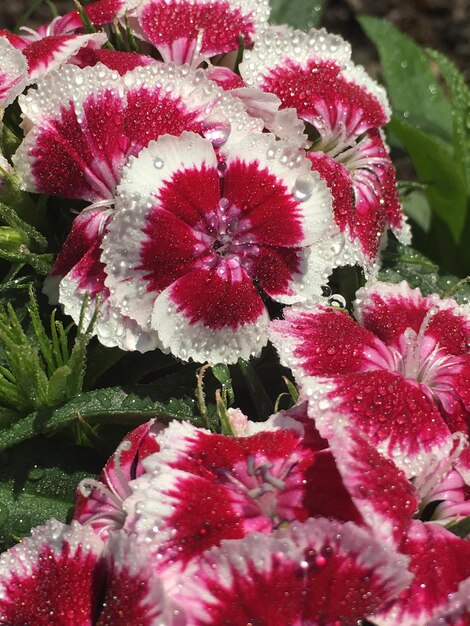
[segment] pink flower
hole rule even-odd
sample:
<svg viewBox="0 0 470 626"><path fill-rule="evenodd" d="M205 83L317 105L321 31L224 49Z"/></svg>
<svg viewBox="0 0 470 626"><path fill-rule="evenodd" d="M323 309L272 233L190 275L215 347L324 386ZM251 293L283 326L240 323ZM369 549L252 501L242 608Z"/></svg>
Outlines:
<svg viewBox="0 0 470 626"><path fill-rule="evenodd" d="M51 519L45 526L33 529L32 536L0 556L0 623L10 626L116 626L165 624L165 626L184 626L186 621L181 611L165 593L162 584L155 574L145 549L132 538L121 533L114 534L104 547L103 541L90 529L73 521L69 527Z"/></svg>
<svg viewBox="0 0 470 626"><path fill-rule="evenodd" d="M280 99L282 108L295 108L300 118L313 128L318 137L312 137L311 146L313 159L325 153L340 165L332 175L330 187L334 189L336 177L343 178L348 172L352 183L352 193L345 197L335 210L335 218L344 236L344 248L338 253L338 264L360 264L371 272L389 225L396 235L406 242L409 238L397 191L394 170L378 128L389 120L390 110L384 90L369 77L362 68L354 65L350 58L350 46L339 37L323 30L306 33L288 30L280 33L267 32L260 37L252 51L246 51L240 70L247 86L260 88L275 95Z"/></svg>
<svg viewBox="0 0 470 626"><path fill-rule="evenodd" d="M26 61L22 54L4 37L0 36L0 52L2 63L0 70L0 109L4 109L15 100L18 95L22 92L27 83L27 66Z"/></svg>
<svg viewBox="0 0 470 626"><path fill-rule="evenodd" d="M458 305L452 300L441 300L436 296L423 297L418 290L412 290L404 283L393 285L377 283L358 291L356 313L360 324L353 321L345 312L325 307L302 311L285 311L286 321L273 321L271 336L280 353L282 362L293 369L304 391L311 399L311 411L323 436L328 437L339 421L363 432L382 453L391 458L411 477L423 471L430 453L437 459L445 458L452 446L451 432L459 430L467 432L470 407L470 384L469 351L470 323L468 307Z"/></svg>
<svg viewBox="0 0 470 626"><path fill-rule="evenodd" d="M180 64L188 63L195 67L203 60L238 49L240 37L244 39L246 45L251 44L256 36L264 30L269 13L269 6L267 0L258 0L254 2L247 0L142 0L133 13L136 17L132 22L137 34L155 46L165 62L174 62Z"/></svg>
<svg viewBox="0 0 470 626"><path fill-rule="evenodd" d="M101 314L95 330L101 342L107 345L115 345L116 339L123 347L130 346L135 349L136 335L140 332L138 344L141 350L155 348L156 342L150 334L138 330L132 320L122 321L116 310L110 311L100 248L107 221L112 218L114 198L125 164L154 138L166 133L178 135L185 129L207 135L216 141L226 135L228 143L240 136L239 126L249 131L260 128L260 122L246 117L242 106L204 78L203 73L161 64L135 68L124 76L100 64L82 69L69 65L56 74L41 81L36 90L30 90L20 101L27 133L14 158L16 168L22 179L22 185L25 190L92 202L94 206L86 210L75 220L70 234L52 269L52 275L46 282L46 291L53 301L59 300L77 323L86 291L91 294L91 305L86 312L89 319L93 314L97 297L101 298ZM131 333L130 340L126 331L129 327Z"/></svg>
<svg viewBox="0 0 470 626"><path fill-rule="evenodd" d="M107 462L98 480L90 479L83 480L78 486L76 504L73 518L84 525L89 525L105 540L111 532L122 528L126 515L123 506L124 500L132 494L129 483L144 473L142 463L143 459L159 450L159 445L156 439L156 433L164 427L157 424L152 420L135 429L124 438L114 453Z"/></svg>
<svg viewBox="0 0 470 626"><path fill-rule="evenodd" d="M153 332L160 346L180 358L227 363L259 353L267 341L268 312L258 289L276 301L286 303L302 301L318 293L332 268L332 246L338 233L332 218L330 194L326 185L300 151L268 134L248 133L238 143L224 143L223 149L193 133L184 133L179 137L164 136L141 151L125 170L113 219L109 222L102 246L106 286L112 294L109 302L124 316L133 320L146 332Z"/></svg>

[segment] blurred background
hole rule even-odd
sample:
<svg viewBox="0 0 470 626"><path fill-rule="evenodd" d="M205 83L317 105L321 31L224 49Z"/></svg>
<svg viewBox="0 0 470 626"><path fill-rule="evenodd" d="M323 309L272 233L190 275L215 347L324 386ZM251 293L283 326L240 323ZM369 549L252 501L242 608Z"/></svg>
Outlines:
<svg viewBox="0 0 470 626"><path fill-rule="evenodd" d="M452 59L468 79L470 79L470 0L392 0L311 0L314 10L323 12L321 24L331 31L342 35L352 43L355 61L367 66L368 70L375 74L376 57L374 48L363 34L354 15L365 14L386 18L422 45L438 49ZM63 13L73 8L73 0L1 0L0 5L0 27L12 29L20 22L32 25L49 21L51 17L51 5L55 5L59 13ZM83 4L89 3L85 0Z"/></svg>

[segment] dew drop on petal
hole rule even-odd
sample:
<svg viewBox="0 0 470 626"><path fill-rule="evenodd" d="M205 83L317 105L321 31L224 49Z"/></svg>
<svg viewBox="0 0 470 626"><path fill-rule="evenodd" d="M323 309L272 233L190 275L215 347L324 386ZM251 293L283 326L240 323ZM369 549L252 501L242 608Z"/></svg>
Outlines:
<svg viewBox="0 0 470 626"><path fill-rule="evenodd" d="M206 118L202 124L202 135L211 142L215 148L218 148L225 144L231 132L231 126L230 122L226 116L222 114L213 113Z"/></svg>
<svg viewBox="0 0 470 626"><path fill-rule="evenodd" d="M293 192L296 199L300 201L304 201L308 199L312 194L314 190L316 185L316 181L315 177L311 174L303 174L298 177L295 182Z"/></svg>
<svg viewBox="0 0 470 626"><path fill-rule="evenodd" d="M154 160L154 167L157 169L162 169L164 165L164 161L159 157L156 157Z"/></svg>

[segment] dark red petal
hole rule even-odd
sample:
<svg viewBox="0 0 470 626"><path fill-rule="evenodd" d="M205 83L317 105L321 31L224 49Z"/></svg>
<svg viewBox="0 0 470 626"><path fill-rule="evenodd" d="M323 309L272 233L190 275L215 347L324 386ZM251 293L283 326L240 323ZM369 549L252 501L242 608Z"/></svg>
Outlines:
<svg viewBox="0 0 470 626"><path fill-rule="evenodd" d="M435 610L447 606L449 594L456 592L460 582L470 577L470 542L459 538L437 524L415 521L411 524L408 534L401 547L401 551L411 558L409 569L414 577L411 583L391 605L389 610L381 614L378 623L388 626L399 624L418 626L427 626Z"/></svg>
<svg viewBox="0 0 470 626"><path fill-rule="evenodd" d="M106 591L103 601L103 609L97 621L95 626L154 626L161 624L167 626L183 626L186 622L180 611L172 611L161 581L156 574L147 546L139 542L135 537L120 533L115 533L108 541L106 546L108 565L106 585Z"/></svg>
<svg viewBox="0 0 470 626"><path fill-rule="evenodd" d="M287 189L282 179L277 177L265 167L261 168L257 161L248 162L238 159L230 163L224 178L223 195L233 205L241 210L241 217L250 221L250 227L246 234L250 241L272 246L280 246L295 247L302 243L304 236L302 225L302 208L289 189Z"/></svg>
<svg viewBox="0 0 470 626"><path fill-rule="evenodd" d="M178 312L184 315L190 325L200 323L213 330L220 330L227 329L236 330L243 326L256 323L263 314L265 309L264 305L251 279L240 269L240 278L234 278L231 272L226 270L222 263L220 272L213 270L193 270L182 277L171 286L169 295Z"/></svg>
<svg viewBox="0 0 470 626"><path fill-rule="evenodd" d="M378 370L352 374L334 379L333 389L326 394L329 400L319 401L318 406L326 409L334 406L334 414L343 416L352 428L364 433L372 444L378 447L379 451L396 462L399 467L408 475L415 475L422 467L427 453L439 453L445 455L452 445L450 432L437 408L421 385L396 373L383 370ZM330 420L326 413L325 419Z"/></svg>
<svg viewBox="0 0 470 626"><path fill-rule="evenodd" d="M301 65L292 60L286 60L280 65L271 69L269 73L265 73L262 85L263 90L274 93L281 99L283 106L295 108L300 117L314 124L318 118L334 129L344 124L348 135L357 136L370 128L381 126L387 122L387 115L381 103L364 87L346 79L342 73L339 64L331 60L310 59L306 64Z"/></svg>
<svg viewBox="0 0 470 626"><path fill-rule="evenodd" d="M352 234L360 243L361 249L367 258L374 260L377 256L383 235L389 225L393 228L398 238L405 224L397 187L394 168L379 131L375 129L369 132L351 151L350 163L346 158L344 163L349 170L352 178L355 197L355 218L351 225Z"/></svg>
<svg viewBox="0 0 470 626"><path fill-rule="evenodd" d="M372 333L358 325L346 312L331 308L319 307L314 311L299 311L285 310L285 321L272 321L271 326L271 339L279 351L287 366L292 367L296 374L303 376L335 376L372 369L376 369L379 365L373 366L373 361L368 357L368 353L377 352L379 357L381 352L386 350Z"/></svg>
<svg viewBox="0 0 470 626"><path fill-rule="evenodd" d="M168 210L161 209L159 204L150 211L143 232L145 236L140 245L140 265L135 269L142 270L143 276L147 283L147 291L154 291L157 295L176 280L196 267L198 255L198 247L199 241L194 231L183 221Z"/></svg>
<svg viewBox="0 0 470 626"><path fill-rule="evenodd" d="M132 52L126 52L104 49L95 49L86 47L79 50L73 59L73 63L82 68L88 66L92 66L101 63L111 69L117 71L121 76L137 67L149 65L156 62L153 58L149 56Z"/></svg>
<svg viewBox="0 0 470 626"><path fill-rule="evenodd" d="M382 456L366 439L353 429L348 429L342 433L330 438L331 445L343 482L353 501L361 513L363 521L380 541L393 541L397 547L401 542L413 516L417 511L419 502L417 493L402 471L398 469L394 462Z"/></svg>
<svg viewBox="0 0 470 626"><path fill-rule="evenodd" d="M108 89L100 94L87 96L84 106L87 123L85 128L77 117L75 106L71 102L68 107L63 106L56 119L50 119L47 124L34 130L35 137L30 137L28 156L32 160L31 169L37 192L75 199L84 199L93 202L112 197L124 160L122 145L125 140L122 132L123 108L123 101Z"/></svg>
<svg viewBox="0 0 470 626"><path fill-rule="evenodd" d="M51 272L52 276L59 277L63 277L83 258L94 242L101 241L104 228L109 217L109 211L98 208L84 211L74 219L71 229L52 267Z"/></svg>
<svg viewBox="0 0 470 626"><path fill-rule="evenodd" d="M328 155L322 152L310 152L306 155L312 163L312 169L318 171L327 184L332 193L333 201L333 208L335 221L343 234L348 227L351 238L355 238L355 231L354 224L356 219L353 184L350 174L345 166L337 162Z"/></svg>
<svg viewBox="0 0 470 626"><path fill-rule="evenodd" d="M146 147L151 139L155 139L164 134L179 136L185 130L196 132L201 131L201 109L195 104L189 108L189 99L184 102L181 97L175 97L169 90L155 86L145 86L145 78L143 78L144 85L130 88L127 94L127 104L124 125L126 136L130 138L132 154L137 155L142 148Z"/></svg>
<svg viewBox="0 0 470 626"><path fill-rule="evenodd" d="M226 624L232 626L260 625L279 626L307 624L351 626L379 609L403 587L407 579L403 565L397 557L383 550L382 546L353 524L342 525L322 519L310 520L305 525L291 525L280 539L254 534L241 541L228 541L205 555L197 571L192 573L192 579L201 587L196 599L205 618L195 623L207 626Z"/></svg>
<svg viewBox="0 0 470 626"><path fill-rule="evenodd" d="M356 312L361 324L387 344L398 348L400 338L408 327L418 333L425 316L431 306L421 295L419 289L411 289L407 283L403 282L398 285L389 285L382 283L368 289L364 289L358 292L357 298Z"/></svg>
<svg viewBox="0 0 470 626"><path fill-rule="evenodd" d="M201 54L207 57L237 49L239 44L239 38L243 37L247 44L251 42L256 26L252 15L253 11L243 14L240 8L232 7L228 1L224 0L215 3L166 0L154 0L144 4L139 13L139 22L143 32L148 39L162 54L165 61L174 61L178 63L192 62L198 33L202 31Z"/></svg>
<svg viewBox="0 0 470 626"><path fill-rule="evenodd" d="M220 201L220 181L218 173L215 167L202 162L199 167L179 169L171 175L171 181L165 181L162 188L154 191L158 194L159 204L183 223L201 232L209 232L211 228L207 217L213 214Z"/></svg>
<svg viewBox="0 0 470 626"><path fill-rule="evenodd" d="M103 571L99 561L102 543L91 530L83 528L76 523L70 528L52 519L46 526L34 529L32 536L0 556L0 623L12 626L90 626L96 607L103 581Z"/></svg>
<svg viewBox="0 0 470 626"><path fill-rule="evenodd" d="M247 258L244 262L244 266L248 269L250 274L264 292L274 298L285 295L292 295L291 283L295 275L302 272L303 251L293 248L269 247L264 245L257 247L256 254L251 255L247 254Z"/></svg>
<svg viewBox="0 0 470 626"><path fill-rule="evenodd" d="M55 35L47 36L32 42L23 49L23 53L27 59L30 79L37 79L53 69L58 69L58 67L75 55L80 48L90 45L101 46L106 40L106 36L103 34L99 35Z"/></svg>

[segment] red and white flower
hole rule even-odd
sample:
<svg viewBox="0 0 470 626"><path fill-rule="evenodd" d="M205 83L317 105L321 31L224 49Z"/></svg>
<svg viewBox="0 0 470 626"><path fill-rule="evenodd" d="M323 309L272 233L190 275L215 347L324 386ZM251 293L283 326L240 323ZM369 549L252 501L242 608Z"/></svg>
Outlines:
<svg viewBox="0 0 470 626"><path fill-rule="evenodd" d="M69 527L52 519L44 526L33 529L32 535L0 556L0 623L9 626L124 626L131 624L154 626L159 623L168 626L183 626L187 623L183 612L166 593L153 568L146 549L133 538L123 533L115 533L105 545L92 529L73 522Z"/></svg>
<svg viewBox="0 0 470 626"><path fill-rule="evenodd" d="M326 185L301 152L267 134L246 134L239 143L227 144L220 151L209 141L193 133L183 133L180 137L164 136L141 151L125 170L114 217L107 227L102 256L107 276L105 283L112 294L110 301L123 315L132 319L146 332L153 331L162 348L183 359L192 358L197 361L230 362L259 353L267 341L268 312L257 288L274 300L285 303L301 301L320 293L332 266L332 246L338 234L332 217L330 193Z"/></svg>
<svg viewBox="0 0 470 626"><path fill-rule="evenodd" d="M227 541L205 553L194 570L188 571L174 596L184 607L190 607L191 625L217 626L224 624L243 626L249 623L277 626L301 626L307 624L334 624L340 626L355 624L365 618L374 619L374 614L395 597L410 579L405 560L376 541L365 531L352 523L343 524L325 519L309 519L303 524L294 524L272 536L254 533L241 540Z"/></svg>
<svg viewBox="0 0 470 626"><path fill-rule="evenodd" d="M0 56L2 61L0 71L0 112L15 100L18 95L22 92L27 83L27 64L25 59L21 53L4 37L0 35Z"/></svg>
<svg viewBox="0 0 470 626"><path fill-rule="evenodd" d="M441 300L436 296L423 297L418 290L412 290L404 283L393 285L376 283L359 291L356 306L357 323L343 311L322 307L310 310L286 311L284 321L273 321L271 337L278 349L283 363L292 368L306 394L310 396L312 409L323 437L333 432L338 421L360 429L382 453L390 457L409 475L420 474L432 454L437 462L449 453L453 445L451 431L467 431L470 409L469 384L470 378L469 357L470 319L468 307L458 305L452 300Z"/></svg>
<svg viewBox="0 0 470 626"><path fill-rule="evenodd" d="M90 293L93 306L99 294L101 301L101 314L95 330L104 345L115 345L115 334L122 347L128 346L127 327L132 329L131 346L135 349L135 336L139 331L132 320L123 320L117 311L110 312L108 301L109 293L105 286L100 247L106 224L113 214L111 207L124 166L131 155L135 155L152 140L165 133L178 135L185 129L205 134L220 145L243 136L239 128L249 132L260 128L260 122L248 117L240 104L204 78L203 73L169 65L157 64L135 69L123 75L100 64L82 69L70 65L39 83L37 89L31 90L20 99L27 135L13 159L25 190L87 201L95 204L76 219L69 237L52 270L52 276L46 283L46 290L52 296L59 286L59 300L69 314L77 321L86 291ZM155 348L155 338L141 331L139 350ZM92 305L87 311L90 318L93 312Z"/></svg>
<svg viewBox="0 0 470 626"><path fill-rule="evenodd" d="M136 9L131 13L136 17L131 22L137 34L155 46L165 62L174 62L180 64L188 63L196 67L203 60L238 49L241 37L248 46L266 27L269 14L269 4L267 0L257 0L253 2L249 0L142 0Z"/></svg>
<svg viewBox="0 0 470 626"><path fill-rule="evenodd" d="M252 51L246 51L240 70L247 86L260 88L277 96L281 101L282 108L295 108L300 118L312 127L319 138L312 137L311 148L313 158L323 158L325 153L346 169L339 167L331 174L330 186L334 191L337 177L342 179L348 172L352 182L351 193L343 197L334 215L344 235L344 247L338 256L338 264L361 264L368 272L372 271L386 231L389 226L402 241L409 242L409 234L400 205L393 166L378 128L389 120L390 110L385 91L370 78L361 67L355 66L350 59L350 46L338 36L330 34L323 30L306 33L290 30L281 33L269 32L262 35Z"/></svg>
<svg viewBox="0 0 470 626"><path fill-rule="evenodd" d="M90 479L83 479L77 489L76 503L73 518L84 525L90 525L103 539L107 538L111 531L119 530L123 526L126 515L123 506L123 501L133 493L128 483L145 473L142 463L145 458L160 449L155 434L164 427L151 420L132 431L124 438L106 464L103 469L98 480Z"/></svg>

